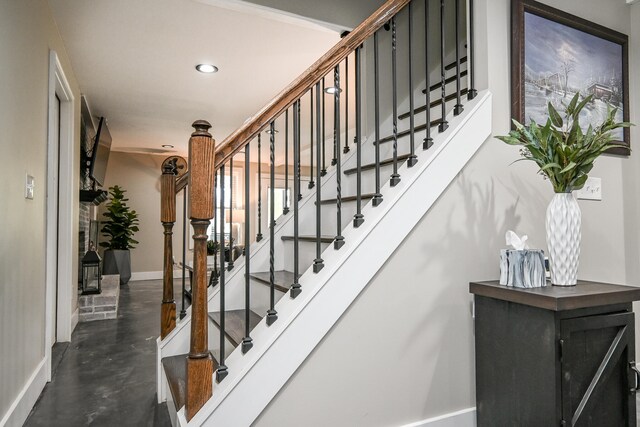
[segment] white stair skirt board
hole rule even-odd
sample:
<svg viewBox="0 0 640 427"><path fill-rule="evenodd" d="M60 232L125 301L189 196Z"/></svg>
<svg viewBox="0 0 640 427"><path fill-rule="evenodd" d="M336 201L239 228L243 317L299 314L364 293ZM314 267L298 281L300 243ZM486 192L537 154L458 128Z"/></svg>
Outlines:
<svg viewBox="0 0 640 427"><path fill-rule="evenodd" d="M402 426L403 427L476 427L476 407L470 408L443 415L423 420Z"/></svg>
<svg viewBox="0 0 640 427"><path fill-rule="evenodd" d="M0 419L0 426L5 427L19 427L23 425L41 393L47 381L47 368L51 361L46 357L41 360L24 386L2 419Z"/></svg>
<svg viewBox="0 0 640 427"><path fill-rule="evenodd" d="M249 425L254 421L378 271L371 266L381 266L429 209L491 133L491 94L484 90L473 100L465 104L465 112L457 117L449 114L449 130L435 135L434 145L429 151L418 153L419 161L412 169L403 164L399 171L403 181L391 189L388 182L383 188L384 202L375 208L369 204L364 209L365 223L358 228L347 227L343 233L346 242L340 251L328 250L323 253L326 267L317 274L307 271L300 279L302 293L294 300L285 297L277 303L278 321L268 328L263 320L253 331L254 348L243 356L238 350L229 355L225 362L229 369L229 376L219 384L215 384L213 396L190 422L189 426Z"/></svg>

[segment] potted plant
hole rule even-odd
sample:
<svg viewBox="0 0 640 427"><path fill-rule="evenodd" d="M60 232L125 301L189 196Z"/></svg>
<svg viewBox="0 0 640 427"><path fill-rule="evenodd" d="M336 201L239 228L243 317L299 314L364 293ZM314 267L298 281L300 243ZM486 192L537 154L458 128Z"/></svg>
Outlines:
<svg viewBox="0 0 640 427"><path fill-rule="evenodd" d="M121 286L129 281L131 274L130 249L133 249L139 242L132 238L139 229L138 225L139 221L137 212L125 204L128 200L123 193L127 192L117 185L109 188L110 200L106 206L107 210L102 215L109 219L104 222L100 232L110 240L100 243L101 246L106 248L104 255L103 268L103 274L119 274Z"/></svg>
<svg viewBox="0 0 640 427"><path fill-rule="evenodd" d="M581 189L585 183L596 159L608 150L621 145L613 142L612 130L632 126L628 123L615 121L616 109L608 107L606 118L600 125L595 127L591 125L584 131L580 125L580 114L586 105L594 101L592 94L582 99L577 92L565 108L564 119L552 104L548 102L548 119L544 125L540 125L533 120L526 126L513 119L515 129L505 136L496 137L507 144L522 146L520 152L522 159L535 162L539 168L539 173L549 180L555 193L546 211L546 229L552 285L571 286L576 284L581 233L581 212L572 191Z"/></svg>

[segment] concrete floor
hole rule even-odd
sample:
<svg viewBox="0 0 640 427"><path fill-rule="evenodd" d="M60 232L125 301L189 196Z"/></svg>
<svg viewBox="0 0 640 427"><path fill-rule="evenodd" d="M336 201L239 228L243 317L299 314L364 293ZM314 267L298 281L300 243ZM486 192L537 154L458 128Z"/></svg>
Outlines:
<svg viewBox="0 0 640 427"><path fill-rule="evenodd" d="M54 346L56 361L51 383L47 384L24 426L72 427L79 426L171 426L166 404L157 405L155 385L156 375L156 339L159 334L159 314L162 297L162 281L134 281L121 287L118 319L79 323L72 336L72 342ZM180 308L179 292L175 292L179 312ZM176 280L176 291L181 284Z"/></svg>

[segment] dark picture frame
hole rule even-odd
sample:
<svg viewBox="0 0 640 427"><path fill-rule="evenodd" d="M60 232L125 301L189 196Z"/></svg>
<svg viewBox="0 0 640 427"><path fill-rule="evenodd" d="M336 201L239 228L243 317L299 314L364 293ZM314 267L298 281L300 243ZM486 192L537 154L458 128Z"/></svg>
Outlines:
<svg viewBox="0 0 640 427"><path fill-rule="evenodd" d="M533 0L511 0L512 43L511 48L511 116L522 123L527 122L536 115L540 115L547 101L551 100L557 108L562 108L561 103L568 104L575 91L594 94L594 101L585 111L590 115L580 123L587 127L591 116L594 121L606 111L605 101L619 107L617 121L629 122L629 93L628 36L616 31ZM608 151L607 153L626 156L630 154L630 128L623 128L615 142L625 145ZM536 56L535 47L545 46L544 54ZM563 46L552 44L562 35L566 35L562 40ZM528 55L525 51L527 44L532 48ZM618 64L618 50L620 55Z"/></svg>

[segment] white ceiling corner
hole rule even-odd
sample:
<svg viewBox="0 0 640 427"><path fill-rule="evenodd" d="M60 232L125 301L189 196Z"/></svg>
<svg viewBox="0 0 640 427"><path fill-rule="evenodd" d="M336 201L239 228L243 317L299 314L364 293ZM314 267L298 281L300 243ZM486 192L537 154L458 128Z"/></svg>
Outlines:
<svg viewBox="0 0 640 427"><path fill-rule="evenodd" d="M212 133L217 141L221 141L261 108L339 40L340 35L314 23L290 16L276 18L274 10L250 13L229 7L231 0L120 0L98 1L74 0L49 0L53 14L64 42L82 93L86 95L95 115L107 117L113 139L113 150L159 149L164 144L174 145L177 152L185 154L193 120L202 119L210 121L213 126ZM197 63L213 63L221 69L216 75L199 74L194 68ZM243 3L242 8L254 7Z"/></svg>

